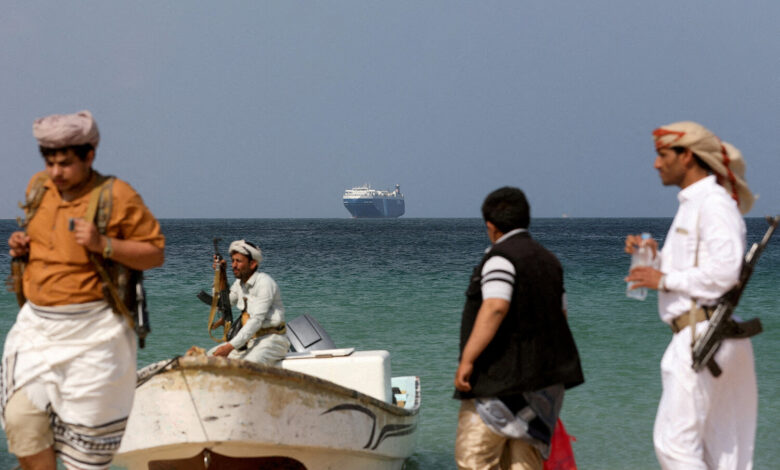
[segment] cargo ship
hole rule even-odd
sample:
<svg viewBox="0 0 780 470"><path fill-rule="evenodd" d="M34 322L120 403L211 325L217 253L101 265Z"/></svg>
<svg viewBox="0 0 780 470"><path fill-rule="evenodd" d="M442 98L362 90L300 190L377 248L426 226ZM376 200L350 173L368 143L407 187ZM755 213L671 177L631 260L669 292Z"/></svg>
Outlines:
<svg viewBox="0 0 780 470"><path fill-rule="evenodd" d="M394 218L399 217L404 214L405 210L404 196L400 191L400 185L395 185L394 191L384 191L372 189L369 184L352 188L346 190L343 196L343 202L345 207L349 211L353 218Z"/></svg>

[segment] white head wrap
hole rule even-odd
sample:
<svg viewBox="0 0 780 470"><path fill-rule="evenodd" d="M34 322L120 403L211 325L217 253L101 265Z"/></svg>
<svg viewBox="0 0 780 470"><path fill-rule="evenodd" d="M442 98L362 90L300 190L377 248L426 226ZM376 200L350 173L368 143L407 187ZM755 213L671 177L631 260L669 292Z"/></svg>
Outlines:
<svg viewBox="0 0 780 470"><path fill-rule="evenodd" d="M33 124L33 134L43 148L60 148L88 144L96 148L100 138L97 125L91 113L87 110L72 114L53 115L37 119Z"/></svg>
<svg viewBox="0 0 780 470"><path fill-rule="evenodd" d="M689 149L706 163L718 177L718 181L732 196L736 200L742 214L746 214L751 208L756 198L750 190L745 179L746 165L741 153L736 147L729 143L723 142L709 130L694 122L678 122L663 126L653 131L656 149L680 146Z"/></svg>
<svg viewBox="0 0 780 470"><path fill-rule="evenodd" d="M229 247L229 253L238 253L247 256L252 260L255 260L259 265L262 260L262 253L259 247L253 244L242 239L243 240L237 240L232 242Z"/></svg>

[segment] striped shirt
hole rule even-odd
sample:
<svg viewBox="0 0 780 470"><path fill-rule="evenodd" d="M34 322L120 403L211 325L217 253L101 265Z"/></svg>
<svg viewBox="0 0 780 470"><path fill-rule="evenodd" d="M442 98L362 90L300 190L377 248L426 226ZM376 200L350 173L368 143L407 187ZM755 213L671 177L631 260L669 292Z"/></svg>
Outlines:
<svg viewBox="0 0 780 470"><path fill-rule="evenodd" d="M512 296L514 290L516 270L513 264L506 258L502 256L496 255L489 258L484 264L481 273L481 290L483 299L496 298L511 302ZM496 241L495 244L499 243L503 240L518 233L526 232L526 229L515 229L505 234ZM567 310L567 304L565 292L562 297L562 309Z"/></svg>

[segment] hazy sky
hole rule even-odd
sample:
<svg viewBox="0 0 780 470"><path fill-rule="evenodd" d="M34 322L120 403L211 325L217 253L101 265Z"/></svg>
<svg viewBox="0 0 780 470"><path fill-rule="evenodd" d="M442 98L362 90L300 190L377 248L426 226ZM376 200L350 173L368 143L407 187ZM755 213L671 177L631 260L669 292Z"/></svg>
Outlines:
<svg viewBox="0 0 780 470"><path fill-rule="evenodd" d="M750 217L780 211L780 1L703 1L403 1L45 1L3 1L0 25L0 137L3 143L0 183L0 218L13 218L30 174L44 167L30 128L35 117L91 109L103 134L95 165L98 170L122 177L138 189L157 217L349 217L340 200L345 188L367 183L382 189L399 183L406 197L406 217L477 217L484 194L501 185L516 185L526 190L535 217L672 216L676 207L676 188L663 188L653 167L652 128L675 121L696 119L744 152L749 186L760 195Z"/></svg>

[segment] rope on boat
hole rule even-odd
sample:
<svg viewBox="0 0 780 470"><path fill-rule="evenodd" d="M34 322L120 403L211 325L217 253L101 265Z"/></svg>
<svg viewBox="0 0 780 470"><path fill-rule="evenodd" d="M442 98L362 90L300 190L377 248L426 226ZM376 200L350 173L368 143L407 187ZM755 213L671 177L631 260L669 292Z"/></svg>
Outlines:
<svg viewBox="0 0 780 470"><path fill-rule="evenodd" d="M196 404L189 384L183 369L180 369L181 376L187 388L188 393L194 410L206 441L210 440L206 431L203 421L202 417L200 415L197 404Z"/></svg>
<svg viewBox="0 0 780 470"><path fill-rule="evenodd" d="M160 361L147 366L137 372L137 381L136 388L138 388L147 382L156 375L169 369L175 361L178 367L178 361L181 356L176 356L168 361Z"/></svg>

